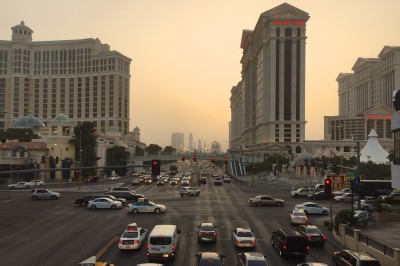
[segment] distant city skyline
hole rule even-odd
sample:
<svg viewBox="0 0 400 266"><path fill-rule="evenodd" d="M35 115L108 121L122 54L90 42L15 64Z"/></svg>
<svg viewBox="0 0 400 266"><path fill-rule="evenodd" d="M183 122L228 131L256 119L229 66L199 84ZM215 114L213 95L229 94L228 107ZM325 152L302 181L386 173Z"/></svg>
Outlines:
<svg viewBox="0 0 400 266"><path fill-rule="evenodd" d="M131 65L130 104L130 131L136 126L141 129L141 141L147 144L169 145L172 132L192 133L195 137L193 146L198 146L195 140L202 140L207 143L217 141L224 147L228 137L230 114L229 101L231 88L240 79L242 50L240 44L243 29L252 29L262 13L284 2L256 0L250 2L242 0L221 0L218 5L210 1L194 1L185 3L181 1L155 2L121 0L118 4L107 1L96 2L96 12L93 12L93 1L83 1L61 2L46 0L37 3L24 0L14 0L3 3L3 8L14 12L4 12L0 18L0 40L10 40L11 28L23 20L34 32L34 41L67 40L93 38L109 45L113 49L132 59ZM387 0L383 4L374 0L356 1L336 0L306 1L294 0L287 3L309 13L310 17L307 23L307 41L305 91L306 97L305 117L306 123L305 140L322 140L324 116L338 115L338 85L336 79L340 73L349 73L358 57L375 58L384 45L400 46L400 36L397 29L400 0Z"/></svg>

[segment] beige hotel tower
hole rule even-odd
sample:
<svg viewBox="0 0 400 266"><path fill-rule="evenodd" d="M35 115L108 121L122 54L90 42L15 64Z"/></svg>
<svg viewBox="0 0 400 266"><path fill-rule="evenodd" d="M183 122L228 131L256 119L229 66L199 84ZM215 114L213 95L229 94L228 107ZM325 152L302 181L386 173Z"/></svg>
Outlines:
<svg viewBox="0 0 400 266"><path fill-rule="evenodd" d="M12 28L12 37L11 41L0 40L0 132L12 126L13 121L28 114L37 117L46 124L58 114L63 113L69 117L71 121L78 125L85 121L93 122L98 131L104 131L113 125L120 128L122 135L128 134L129 128L130 59L116 51L110 51L110 46L92 38L73 40L32 42L33 31L22 22Z"/></svg>

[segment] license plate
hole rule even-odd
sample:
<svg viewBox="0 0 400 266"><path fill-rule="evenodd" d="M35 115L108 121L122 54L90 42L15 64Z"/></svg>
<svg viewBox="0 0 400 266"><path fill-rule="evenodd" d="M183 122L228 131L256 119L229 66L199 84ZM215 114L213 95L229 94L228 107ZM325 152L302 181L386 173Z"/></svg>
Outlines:
<svg viewBox="0 0 400 266"><path fill-rule="evenodd" d="M125 245L125 248L131 248L131 246L129 245Z"/></svg>
<svg viewBox="0 0 400 266"><path fill-rule="evenodd" d="M160 249L158 248L152 248L153 251L160 251Z"/></svg>

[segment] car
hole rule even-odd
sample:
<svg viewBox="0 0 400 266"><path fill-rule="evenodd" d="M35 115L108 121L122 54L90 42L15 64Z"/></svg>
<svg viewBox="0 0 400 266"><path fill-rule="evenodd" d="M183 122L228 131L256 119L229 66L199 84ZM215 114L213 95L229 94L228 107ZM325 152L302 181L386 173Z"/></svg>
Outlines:
<svg viewBox="0 0 400 266"><path fill-rule="evenodd" d="M54 192L48 189L34 189L32 190L31 191L31 199L35 200L44 199L53 199L51 200L59 199L61 196L61 194L57 192Z"/></svg>
<svg viewBox="0 0 400 266"><path fill-rule="evenodd" d="M8 185L8 189L29 189L33 187L34 186L30 183L32 182L16 182L18 183Z"/></svg>
<svg viewBox="0 0 400 266"><path fill-rule="evenodd" d="M240 248L252 248L254 249L256 244L255 237L251 229L249 228L236 228L231 230L232 232L232 240L235 247Z"/></svg>
<svg viewBox="0 0 400 266"><path fill-rule="evenodd" d="M190 197L191 196L199 196L200 194L200 190L194 187L181 187L180 189L180 193L181 197L186 196Z"/></svg>
<svg viewBox="0 0 400 266"><path fill-rule="evenodd" d="M300 188L298 189L290 192L290 196L294 198L301 197L307 197L308 195L313 193L315 191L311 188Z"/></svg>
<svg viewBox="0 0 400 266"><path fill-rule="evenodd" d="M92 200L89 201L87 207L92 210L101 209L119 209L122 207L122 203L120 201L116 201L108 198L102 197L103 198L99 198Z"/></svg>
<svg viewBox="0 0 400 266"><path fill-rule="evenodd" d="M305 262L303 263L297 264L297 266L327 266L329 265L325 263L315 262Z"/></svg>
<svg viewBox="0 0 400 266"><path fill-rule="evenodd" d="M123 204L124 204L128 201L126 199L122 198L117 198L111 195L99 195L95 194L93 195L86 195L82 197L75 200L75 203L76 205L87 206L88 202L95 199L105 197L109 198L112 200L119 201Z"/></svg>
<svg viewBox="0 0 400 266"><path fill-rule="evenodd" d="M328 215L329 211L330 210L326 207L324 207L312 202L306 202L299 204L295 205L295 209L302 209L305 213L306 215L311 214L317 214Z"/></svg>
<svg viewBox="0 0 400 266"><path fill-rule="evenodd" d="M196 259L196 266L206 266L210 265L215 266L223 266L224 264L224 260L225 256L218 252L200 252L195 255Z"/></svg>
<svg viewBox="0 0 400 266"><path fill-rule="evenodd" d="M359 196L350 192L351 193L345 193L341 195L335 196L333 199L334 202L340 202L344 203L345 202L349 203L353 201L358 201Z"/></svg>
<svg viewBox="0 0 400 266"><path fill-rule="evenodd" d="M166 211L166 206L164 205L155 203L151 201L145 200L140 200L140 198L138 202L130 203L127 208L127 212L130 213L136 214L139 213L161 213Z"/></svg>
<svg viewBox="0 0 400 266"><path fill-rule="evenodd" d="M127 187L109 187L107 191L111 191L109 192L115 191L119 191L117 192L122 191L136 193L136 191L131 189Z"/></svg>
<svg viewBox="0 0 400 266"><path fill-rule="evenodd" d="M183 179L182 177L181 184L182 185L186 185L184 186L190 185L190 178L186 177L184 177Z"/></svg>
<svg viewBox="0 0 400 266"><path fill-rule="evenodd" d="M165 181L162 179L158 180L157 179L156 185L159 186L164 186L165 185Z"/></svg>
<svg viewBox="0 0 400 266"><path fill-rule="evenodd" d="M366 211L372 211L376 209L377 204L379 204L377 200L373 199L363 199L359 201L361 202L356 201L353 203L353 207L354 209L358 209ZM383 203L380 203L383 208L386 209L390 209L393 207L389 204ZM360 208L359 206L360 204Z"/></svg>
<svg viewBox="0 0 400 266"><path fill-rule="evenodd" d="M381 266L380 262L370 254L365 251L341 250L343 251L337 251L333 253L333 265L335 266L344 265L365 266L363 265L374 266ZM351 261L351 263L348 262Z"/></svg>
<svg viewBox="0 0 400 266"><path fill-rule="evenodd" d="M231 180L230 176L226 175L224 175L223 178L223 182L226 183L230 183L231 181Z"/></svg>
<svg viewBox="0 0 400 266"><path fill-rule="evenodd" d="M120 179L120 176L117 175L113 175L106 178L108 179L106 180L115 181Z"/></svg>
<svg viewBox="0 0 400 266"><path fill-rule="evenodd" d="M268 195L259 195L251 199L250 197L248 200L249 204L255 206L276 206L280 207L285 205L285 201L282 199L280 199L274 198Z"/></svg>
<svg viewBox="0 0 400 266"><path fill-rule="evenodd" d="M341 190L337 191L333 191L332 193L332 197L339 196L339 195L343 195L345 193L350 193L353 191L349 188L344 188Z"/></svg>
<svg viewBox="0 0 400 266"><path fill-rule="evenodd" d="M141 184L140 178L134 178L131 182L131 184L132 186L136 186Z"/></svg>
<svg viewBox="0 0 400 266"><path fill-rule="evenodd" d="M214 177L214 185L222 185L223 183L222 178L220 177Z"/></svg>
<svg viewBox="0 0 400 266"><path fill-rule="evenodd" d="M206 184L207 182L207 178L205 176L201 176L200 179L200 184Z"/></svg>
<svg viewBox="0 0 400 266"><path fill-rule="evenodd" d="M40 186L41 186L41 187L45 185L45 182L42 180L33 180L29 182L28 183L32 186L30 187Z"/></svg>
<svg viewBox="0 0 400 266"><path fill-rule="evenodd" d="M382 201L382 202L389 203L399 203L400 201L400 191L398 190L396 190L391 193L387 195L380 196L379 199L383 200Z"/></svg>
<svg viewBox="0 0 400 266"><path fill-rule="evenodd" d="M310 193L307 197L312 200L322 200L329 199L329 196L327 199L325 191L323 191L319 190L321 191L316 191L311 194Z"/></svg>
<svg viewBox="0 0 400 266"><path fill-rule="evenodd" d="M305 259L308 254L310 247L307 242L306 238L292 228L282 228L273 232L271 236L271 244L278 252L281 257L289 255L292 256L299 256Z"/></svg>
<svg viewBox="0 0 400 266"><path fill-rule="evenodd" d="M266 260L264 255L262 253L252 252L247 252L243 253L239 253L237 256L237 266L268 266L268 264Z"/></svg>
<svg viewBox="0 0 400 266"><path fill-rule="evenodd" d="M217 226L212 223L208 222L203 222L198 226L199 228L197 234L197 238L199 243L202 242L216 242L217 238L217 229L216 231Z"/></svg>
<svg viewBox="0 0 400 266"><path fill-rule="evenodd" d="M144 195L142 194L136 194L132 192L128 191L109 191L104 194L109 195L111 195L117 198L123 198L127 200L128 201L138 201L139 198L144 198Z"/></svg>
<svg viewBox="0 0 400 266"><path fill-rule="evenodd" d="M170 181L170 185L177 185L179 182L179 178L175 177L171 179L173 180Z"/></svg>
<svg viewBox="0 0 400 266"><path fill-rule="evenodd" d="M140 249L143 244L146 240L147 234L148 234L148 230L144 228L138 227L136 223L133 223L129 224L127 229L123 232L118 241L118 247L120 251L125 250L133 250Z"/></svg>
<svg viewBox="0 0 400 266"><path fill-rule="evenodd" d="M313 225L301 225L297 227L294 229L307 239L308 243L311 244L321 245L323 246L326 242L326 237L323 233L317 226Z"/></svg>
<svg viewBox="0 0 400 266"><path fill-rule="evenodd" d="M151 185L153 182L152 178L147 178L144 180L144 184L149 185Z"/></svg>
<svg viewBox="0 0 400 266"><path fill-rule="evenodd" d="M95 176L91 177L86 178L85 183L97 183L99 181L99 177Z"/></svg>
<svg viewBox="0 0 400 266"><path fill-rule="evenodd" d="M295 209L291 211L289 211L289 223L293 225L301 225L306 224L308 223L308 219L306 213L301 209Z"/></svg>
<svg viewBox="0 0 400 266"><path fill-rule="evenodd" d="M325 188L325 184L316 184L314 188L314 191L318 191L323 190L324 192Z"/></svg>

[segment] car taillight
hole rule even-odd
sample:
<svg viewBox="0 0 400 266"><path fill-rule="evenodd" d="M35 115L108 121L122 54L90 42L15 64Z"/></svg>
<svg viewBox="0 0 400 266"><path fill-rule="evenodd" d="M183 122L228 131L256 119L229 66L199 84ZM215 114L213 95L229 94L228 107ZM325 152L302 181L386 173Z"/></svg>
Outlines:
<svg viewBox="0 0 400 266"><path fill-rule="evenodd" d="M237 243L241 243L241 241L240 240L236 240Z"/></svg>
<svg viewBox="0 0 400 266"><path fill-rule="evenodd" d="M307 246L306 250L307 249L308 252L310 250L310 246Z"/></svg>
<svg viewBox="0 0 400 266"><path fill-rule="evenodd" d="M311 236L309 235L306 237L309 239L311 239Z"/></svg>
<svg viewBox="0 0 400 266"><path fill-rule="evenodd" d="M135 244L139 244L139 240L135 240Z"/></svg>
<svg viewBox="0 0 400 266"><path fill-rule="evenodd" d="M255 242L255 240L252 240L252 244L256 243Z"/></svg>
<svg viewBox="0 0 400 266"><path fill-rule="evenodd" d="M198 232L198 235L201 236L201 232Z"/></svg>
<svg viewBox="0 0 400 266"><path fill-rule="evenodd" d="M326 240L326 236L324 235L322 235L323 240Z"/></svg>
<svg viewBox="0 0 400 266"><path fill-rule="evenodd" d="M147 249L150 249L151 247L150 243L149 245L148 243L146 246Z"/></svg>
<svg viewBox="0 0 400 266"><path fill-rule="evenodd" d="M286 250L287 248L287 246L285 244L283 247L283 250Z"/></svg>
<svg viewBox="0 0 400 266"><path fill-rule="evenodd" d="M121 243L123 242L120 238L118 242L119 244L123 244Z"/></svg>
<svg viewBox="0 0 400 266"><path fill-rule="evenodd" d="M175 250L175 245L173 243L171 246L172 250Z"/></svg>

